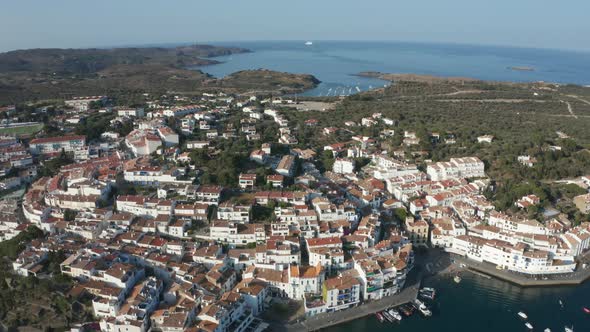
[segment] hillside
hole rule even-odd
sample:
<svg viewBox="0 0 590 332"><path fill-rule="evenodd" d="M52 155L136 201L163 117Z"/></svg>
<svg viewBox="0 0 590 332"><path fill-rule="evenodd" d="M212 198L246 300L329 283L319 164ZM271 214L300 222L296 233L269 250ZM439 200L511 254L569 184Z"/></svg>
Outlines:
<svg viewBox="0 0 590 332"><path fill-rule="evenodd" d="M208 87L213 87L236 91L245 90L252 92L269 92L274 91L284 93L296 93L313 88L321 82L312 75L302 74L296 74L266 70L262 69L256 70L246 70L237 72L220 79L211 80L204 83Z"/></svg>
<svg viewBox="0 0 590 332"><path fill-rule="evenodd" d="M128 48L106 49L39 49L12 51L0 54L0 104L6 104L51 98L66 98L77 95L90 95L105 94L111 96L130 95L144 93L160 93L177 92L190 93L215 88L235 92L255 90L270 91L281 93L298 92L314 87L319 81L310 75L298 75L259 70L241 72L221 79L214 78L198 70L190 70L186 68L219 63L211 57L237 53L249 52L249 50L238 48L230 48L202 45L173 48Z"/></svg>
<svg viewBox="0 0 590 332"><path fill-rule="evenodd" d="M362 77L376 78L388 81L395 81L414 82L429 83L452 82L468 82L477 81L476 79L464 77L442 77L429 75L413 74L408 74L386 73L376 72L371 71L367 72L361 72L356 75Z"/></svg>
<svg viewBox="0 0 590 332"><path fill-rule="evenodd" d="M238 48L229 48L204 45L195 45L173 48L158 48L152 47L138 48L88 49L33 49L12 51L0 54L0 73L20 73L24 72L54 75L90 75L117 65L132 65L157 64L178 67L205 65L219 63L209 58L217 56L248 52L249 50Z"/></svg>

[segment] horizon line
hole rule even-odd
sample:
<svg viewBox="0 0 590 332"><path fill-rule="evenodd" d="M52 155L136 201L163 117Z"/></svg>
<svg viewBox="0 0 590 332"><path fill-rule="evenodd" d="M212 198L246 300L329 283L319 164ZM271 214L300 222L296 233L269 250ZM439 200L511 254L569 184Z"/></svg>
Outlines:
<svg viewBox="0 0 590 332"><path fill-rule="evenodd" d="M65 50L72 49L102 49L135 48L160 47L164 48L190 45L209 45L220 44L243 43L261 43L266 42L270 43L287 42L304 42L308 41L319 42L339 42L362 43L394 43L405 44L428 45L440 45L467 46L484 48L488 47L536 50L565 52L590 54L590 49L556 48L552 47L526 46L478 43L445 41L422 41L400 40L377 39L371 40L343 39L261 39L263 40L250 39L238 40L200 40L191 42L187 41L163 42L129 43L123 43L110 45L96 46L66 47L42 47L20 48L2 51L0 53L4 53L40 49L61 49Z"/></svg>

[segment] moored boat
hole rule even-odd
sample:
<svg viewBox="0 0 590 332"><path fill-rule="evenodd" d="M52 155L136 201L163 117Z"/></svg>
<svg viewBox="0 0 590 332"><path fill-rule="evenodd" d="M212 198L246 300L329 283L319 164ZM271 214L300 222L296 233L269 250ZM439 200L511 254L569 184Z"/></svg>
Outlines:
<svg viewBox="0 0 590 332"><path fill-rule="evenodd" d="M590 313L590 309L586 307L583 307L583 311L586 313Z"/></svg>
<svg viewBox="0 0 590 332"><path fill-rule="evenodd" d="M419 295L423 298L431 300L434 300L436 292L434 288L425 287L419 291Z"/></svg>
<svg viewBox="0 0 590 332"><path fill-rule="evenodd" d="M454 280L455 283L460 283L462 279L461 278L460 276L456 275L453 280Z"/></svg>
<svg viewBox="0 0 590 332"><path fill-rule="evenodd" d="M419 311L425 316L427 316L427 317L432 315L432 313L424 303L418 299L415 299L414 303Z"/></svg>
<svg viewBox="0 0 590 332"><path fill-rule="evenodd" d="M551 332L551 329L549 328L547 328L543 331L546 332Z"/></svg>
<svg viewBox="0 0 590 332"><path fill-rule="evenodd" d="M384 319L381 313L379 312L378 312L375 314L377 318L379 321L379 322L383 322L384 320Z"/></svg>
<svg viewBox="0 0 590 332"><path fill-rule="evenodd" d="M528 322L526 322L525 325L528 329L532 330L533 328L532 324L531 324Z"/></svg>
<svg viewBox="0 0 590 332"><path fill-rule="evenodd" d="M396 321L395 320L387 311L383 311L382 314L384 318L388 321L392 323Z"/></svg>
<svg viewBox="0 0 590 332"><path fill-rule="evenodd" d="M413 313L413 307L412 307L408 305L403 305L399 308L403 315L404 314L406 316L411 316Z"/></svg>
<svg viewBox="0 0 590 332"><path fill-rule="evenodd" d="M402 319L402 317L397 310L393 309L392 309L388 310L388 311L393 318L399 321L403 320Z"/></svg>
<svg viewBox="0 0 590 332"><path fill-rule="evenodd" d="M525 313L521 311L522 312L518 312L518 316L525 320L529 318L528 317Z"/></svg>

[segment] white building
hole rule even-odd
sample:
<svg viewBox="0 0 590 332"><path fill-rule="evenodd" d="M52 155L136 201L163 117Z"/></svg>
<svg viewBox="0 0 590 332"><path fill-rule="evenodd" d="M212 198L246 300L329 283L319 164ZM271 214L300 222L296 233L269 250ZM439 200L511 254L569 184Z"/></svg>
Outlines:
<svg viewBox="0 0 590 332"><path fill-rule="evenodd" d="M338 158L334 161L333 168L333 172L341 174L349 174L354 173L354 170L355 164L354 160L345 158Z"/></svg>
<svg viewBox="0 0 590 332"><path fill-rule="evenodd" d="M179 141L179 137L177 133L172 130L171 128L163 126L158 128L157 131L158 134L166 146L169 146L178 145Z"/></svg>
<svg viewBox="0 0 590 332"><path fill-rule="evenodd" d="M34 139L30 141L30 150L33 155L44 155L56 153L60 153L62 151L69 152L73 152L86 149L86 136L62 136L60 137L54 137L42 138Z"/></svg>
<svg viewBox="0 0 590 332"><path fill-rule="evenodd" d="M427 165L427 175L434 181L462 178L485 177L484 164L478 157L466 157L462 158L451 158L449 162L439 162Z"/></svg>

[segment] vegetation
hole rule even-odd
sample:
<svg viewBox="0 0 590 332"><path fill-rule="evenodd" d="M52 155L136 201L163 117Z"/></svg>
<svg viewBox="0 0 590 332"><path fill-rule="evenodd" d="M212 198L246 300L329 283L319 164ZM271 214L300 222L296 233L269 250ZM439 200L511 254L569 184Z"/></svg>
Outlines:
<svg viewBox="0 0 590 332"><path fill-rule="evenodd" d="M571 187L568 191L553 182L557 180L590 174L590 133L587 129L590 124L590 106L582 101L590 101L590 88L566 85L562 86L540 83L506 83L488 82L466 79L431 79L420 77L409 80L396 81L390 87L347 97L337 104L335 110L322 112L317 111L303 112L284 109L285 114L298 130L299 148L311 147L321 151L325 145L348 141L351 133L342 129L336 135L324 135L321 131L306 128L304 121L310 118L318 119L320 128L329 126L345 128L344 122L353 121L360 124L362 118L378 113L395 121L397 126L387 126L380 122L372 127L354 127L355 134L376 137L384 129L395 129L394 136L386 139L380 146L390 152L403 150L407 158L412 159L423 169L427 160L438 161L447 160L452 157L477 156L486 163L486 172L493 181L488 197L501 209L513 208L515 201L524 195L534 193L542 198L542 206L536 214L541 215L544 207L555 206L578 221L585 220L586 216L575 216L571 209ZM419 146L402 146L404 131L414 131L420 140ZM320 169L330 169L333 159L330 152L323 151L319 156ZM521 155L531 156L537 161L533 167L522 166L517 159ZM477 136L494 135L493 143L478 143ZM455 138L456 144L446 144L446 138ZM570 104L575 116L569 113L566 102ZM570 137L566 138L556 132L564 133ZM434 138L433 133L437 133L440 138Z"/></svg>
<svg viewBox="0 0 590 332"><path fill-rule="evenodd" d="M206 82L206 86L221 88L230 91L250 91L258 93L274 92L291 93L305 91L316 86L320 81L312 75L294 74L282 72L278 72L267 70L247 70L234 73L220 80Z"/></svg>
<svg viewBox="0 0 590 332"><path fill-rule="evenodd" d="M75 130L76 134L81 135L85 135L88 141L94 140L100 138L100 135L108 130L111 126L110 121L116 116L111 113L95 113L84 119L76 126Z"/></svg>
<svg viewBox="0 0 590 332"><path fill-rule="evenodd" d="M44 162L38 172L42 176L54 176L59 172L60 168L66 165L74 163L72 156L64 151L63 150L59 157L48 160Z"/></svg>
<svg viewBox="0 0 590 332"><path fill-rule="evenodd" d="M200 91L221 90L232 92L238 91L257 90L280 92L298 92L315 86L318 82L313 76L274 72L264 70L244 71L224 78L216 79L192 67L219 63L209 57L247 52L247 49L200 45L173 48L127 48L105 49L43 49L23 50L0 53L0 104L17 103L58 97L62 99L77 95L108 95L129 105L140 101L143 93L165 94L182 92L191 93Z"/></svg>
<svg viewBox="0 0 590 332"><path fill-rule="evenodd" d="M29 326L38 329L65 329L70 323L86 321L91 318L81 303L75 302L65 296L72 285L71 280L59 273L59 265L65 258L64 252L50 252L46 261L44 271L53 275L52 279L29 277L22 277L12 274L10 264L31 240L43 238L43 232L32 225L28 230L22 232L11 240L0 242L0 268L0 279L2 283L0 290L0 322L11 331L16 331L17 327Z"/></svg>
<svg viewBox="0 0 590 332"><path fill-rule="evenodd" d="M13 261L18 255L25 247L26 243L30 242L31 240L40 238L43 236L43 232L34 226L30 226L27 230L22 232L15 237L9 240L0 242L0 256L3 259L7 258Z"/></svg>

